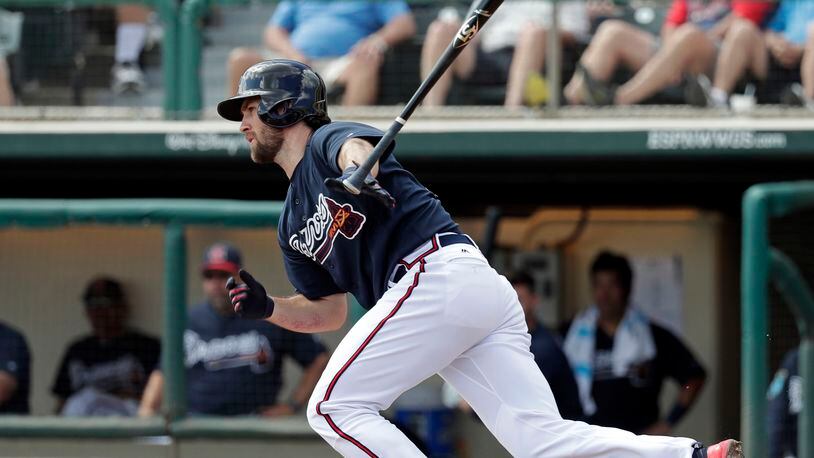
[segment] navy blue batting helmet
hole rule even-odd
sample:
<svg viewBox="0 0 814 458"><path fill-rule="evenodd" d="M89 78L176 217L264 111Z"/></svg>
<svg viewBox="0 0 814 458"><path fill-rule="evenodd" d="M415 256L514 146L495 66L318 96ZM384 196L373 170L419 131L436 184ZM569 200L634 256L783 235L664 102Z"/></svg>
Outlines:
<svg viewBox="0 0 814 458"><path fill-rule="evenodd" d="M218 103L217 112L225 119L238 122L242 120L241 108L245 99L260 96L258 115L265 124L277 128L286 128L304 119L312 127L316 128L330 122L327 112L326 88L322 78L307 65L293 60L283 59L275 59L254 64L241 77L237 95Z"/></svg>

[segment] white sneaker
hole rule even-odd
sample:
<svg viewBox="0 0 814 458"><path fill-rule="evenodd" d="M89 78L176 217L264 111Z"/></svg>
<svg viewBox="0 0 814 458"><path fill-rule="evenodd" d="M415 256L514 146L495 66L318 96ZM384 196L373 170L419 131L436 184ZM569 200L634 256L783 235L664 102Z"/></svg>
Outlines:
<svg viewBox="0 0 814 458"><path fill-rule="evenodd" d="M112 78L111 90L118 95L126 93L130 93L141 94L146 88L146 82L144 74L137 64L133 63L115 63L111 70Z"/></svg>

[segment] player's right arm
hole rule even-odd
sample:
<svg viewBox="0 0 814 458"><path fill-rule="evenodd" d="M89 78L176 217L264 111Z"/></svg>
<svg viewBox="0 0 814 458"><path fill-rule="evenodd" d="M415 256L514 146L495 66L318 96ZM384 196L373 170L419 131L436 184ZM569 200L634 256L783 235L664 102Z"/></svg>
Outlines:
<svg viewBox="0 0 814 458"><path fill-rule="evenodd" d="M159 370L154 370L151 374L141 399L138 411L138 417L149 417L157 415L160 411L162 401L164 382L163 373Z"/></svg>
<svg viewBox="0 0 814 458"><path fill-rule="evenodd" d="M271 297L275 304L273 314L265 320L292 331L306 333L314 333L338 330L346 321L348 308L346 295L342 293L311 300L301 294L288 297Z"/></svg>

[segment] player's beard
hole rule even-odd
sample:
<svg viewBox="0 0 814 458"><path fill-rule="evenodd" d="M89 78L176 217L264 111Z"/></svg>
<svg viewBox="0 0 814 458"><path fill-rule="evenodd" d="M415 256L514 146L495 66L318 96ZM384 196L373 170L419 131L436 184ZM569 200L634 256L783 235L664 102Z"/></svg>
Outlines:
<svg viewBox="0 0 814 458"><path fill-rule="evenodd" d="M255 137L255 141L251 145L251 154L252 160L256 163L273 163L277 155L280 151L284 142L284 138L282 129L266 128L256 132L259 134Z"/></svg>

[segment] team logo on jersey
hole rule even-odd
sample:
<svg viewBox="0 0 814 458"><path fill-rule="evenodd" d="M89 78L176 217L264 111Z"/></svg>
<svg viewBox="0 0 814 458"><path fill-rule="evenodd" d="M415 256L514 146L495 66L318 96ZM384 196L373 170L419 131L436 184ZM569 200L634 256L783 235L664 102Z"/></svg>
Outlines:
<svg viewBox="0 0 814 458"><path fill-rule="evenodd" d="M354 239L361 229L367 218L362 213L355 211L350 204L340 204L330 198L320 194L316 205L317 209L313 216L307 220L304 228L290 237L289 242L291 247L321 264L325 261L331 252L337 235L341 235L347 239Z"/></svg>

